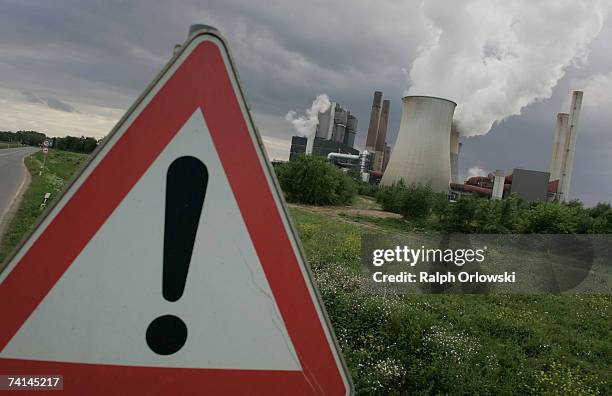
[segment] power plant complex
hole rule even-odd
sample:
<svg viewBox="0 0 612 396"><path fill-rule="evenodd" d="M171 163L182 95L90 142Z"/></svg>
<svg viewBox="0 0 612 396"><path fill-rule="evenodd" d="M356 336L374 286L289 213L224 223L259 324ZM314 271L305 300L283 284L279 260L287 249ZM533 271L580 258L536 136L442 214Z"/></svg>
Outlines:
<svg viewBox="0 0 612 396"><path fill-rule="evenodd" d="M318 114L318 122L316 133L312 136L307 137L293 136L292 139L289 159L291 160L297 156L303 154L312 154L326 156L331 153L339 153L353 155L359 155L359 151L353 147L355 138L357 131L358 120L347 110L343 108L336 102L332 102L327 111Z"/></svg>
<svg viewBox="0 0 612 396"><path fill-rule="evenodd" d="M300 154L324 155L337 166L358 168L364 181L389 186L402 181L406 184L429 185L434 191L447 193L451 199L466 194L474 194L495 199L502 199L513 193L528 201L541 201L550 200L567 201L569 196L575 152L577 130L583 94L580 90L573 92L569 113L558 113L554 133L553 148L548 172L520 169L509 171L498 170L487 175L471 177L462 183L459 176L459 157L462 146L457 125L453 120L456 103L447 99L428 96L406 96L402 98L401 119L397 138L392 152L386 140L390 109L390 100L383 100L382 92L376 91L373 98L365 149L361 152L353 147L357 133L357 119L335 102L324 112L319 113L316 134L309 138L294 136L292 140L290 160Z"/></svg>

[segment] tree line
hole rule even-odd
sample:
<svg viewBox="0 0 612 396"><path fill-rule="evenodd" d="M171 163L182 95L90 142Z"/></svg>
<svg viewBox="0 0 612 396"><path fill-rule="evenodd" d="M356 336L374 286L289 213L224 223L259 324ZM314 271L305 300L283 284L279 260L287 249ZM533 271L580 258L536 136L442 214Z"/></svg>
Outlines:
<svg viewBox="0 0 612 396"><path fill-rule="evenodd" d="M49 138L46 134L35 131L19 131L15 132L5 131L0 131L0 141L19 143L24 145L40 147L45 139L49 139L52 140L52 147L61 150L88 154L94 151L98 144L98 140L92 137L87 137L83 136L79 137L70 136Z"/></svg>
<svg viewBox="0 0 612 396"><path fill-rule="evenodd" d="M477 233L607 234L612 233L612 205L607 202L602 202L591 208L587 208L578 200L567 203L553 202L526 202L513 195L503 200L486 199L471 195L464 196L455 202L450 202L446 193L435 193L429 186L405 184L401 181L390 186L373 186L360 180L358 171L343 172L327 162L325 158L316 156L301 156L287 163L274 164L276 174L287 201L313 205L348 205L357 194L375 197L385 211L402 214L407 228L448 232Z"/></svg>
<svg viewBox="0 0 612 396"><path fill-rule="evenodd" d="M380 187L376 197L383 210L400 214L409 222L417 228L448 232L479 233L493 233L594 234L612 234L612 205L607 202L600 202L595 207L587 208L577 199L567 203L557 202L526 202L513 195L503 200L486 199L473 195L462 196L456 203L449 202L446 194L433 192L429 186L417 185L407 185L401 181L387 187Z"/></svg>

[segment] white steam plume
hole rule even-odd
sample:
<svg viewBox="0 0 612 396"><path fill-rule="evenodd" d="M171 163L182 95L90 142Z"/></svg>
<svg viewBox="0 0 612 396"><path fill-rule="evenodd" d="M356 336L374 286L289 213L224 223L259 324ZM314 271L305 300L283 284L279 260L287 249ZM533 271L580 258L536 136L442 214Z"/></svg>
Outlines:
<svg viewBox="0 0 612 396"><path fill-rule="evenodd" d="M583 91L586 99L583 103L584 108L593 108L602 111L602 115L605 108L605 114L608 114L609 109L612 108L612 72L605 74L600 74L594 75L586 79L574 81L571 84L574 89ZM571 99L571 95L568 95L565 100L563 107L563 112L568 112L569 110Z"/></svg>
<svg viewBox="0 0 612 396"><path fill-rule="evenodd" d="M467 179L468 178L469 178L477 176L487 176L488 174L488 172L478 166L474 166L468 169Z"/></svg>
<svg viewBox="0 0 612 396"><path fill-rule="evenodd" d="M418 56L407 73L411 86L406 94L440 96L458 102L455 117L463 134L467 136L486 134L494 124L512 115L520 114L521 110L532 102L550 97L553 89L570 65L578 65L586 61L590 45L602 29L612 2L608 0L579 1L575 0L515 0L475 0L456 2L440 0L431 0L423 3L422 12L429 24L430 31L429 40L420 48Z"/></svg>
<svg viewBox="0 0 612 396"><path fill-rule="evenodd" d="M311 137L316 132L316 128L318 124L318 115L320 112L324 112L328 110L331 104L329 97L325 94L320 94L312 103L311 107L307 109L304 116L297 117L297 113L292 110L285 115L285 119L291 123L299 135L305 137Z"/></svg>

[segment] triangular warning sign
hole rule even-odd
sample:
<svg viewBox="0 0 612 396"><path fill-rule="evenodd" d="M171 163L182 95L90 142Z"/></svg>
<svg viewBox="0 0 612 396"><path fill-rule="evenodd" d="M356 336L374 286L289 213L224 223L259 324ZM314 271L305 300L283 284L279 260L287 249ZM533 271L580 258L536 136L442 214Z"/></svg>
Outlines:
<svg viewBox="0 0 612 396"><path fill-rule="evenodd" d="M89 163L0 274L0 309L4 318L0 330L0 375L62 375L64 391L80 394L351 394L351 384L312 281L242 93L227 47L214 29L203 29L195 32L130 110Z"/></svg>

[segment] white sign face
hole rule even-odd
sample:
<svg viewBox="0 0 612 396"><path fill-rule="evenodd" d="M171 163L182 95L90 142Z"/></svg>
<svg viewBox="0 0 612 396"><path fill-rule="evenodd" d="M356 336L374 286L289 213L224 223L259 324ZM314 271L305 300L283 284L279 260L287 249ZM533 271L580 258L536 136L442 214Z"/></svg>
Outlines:
<svg viewBox="0 0 612 396"><path fill-rule="evenodd" d="M197 110L88 243L68 269L2 352L2 357L88 363L100 363L145 366L270 370L302 370L300 365L266 278L213 144L201 112ZM165 203L167 170L174 160L183 156L193 156L206 163L209 179L183 295L177 302L167 302L162 296ZM159 355L150 349L143 334L152 320L170 312L182 319L188 328L188 335L185 345L173 355Z"/></svg>
<svg viewBox="0 0 612 396"><path fill-rule="evenodd" d="M43 142L43 146L45 147L49 147L50 144L48 140L44 140Z"/></svg>
<svg viewBox="0 0 612 396"><path fill-rule="evenodd" d="M48 148L47 147L43 147L42 152L46 154L48 153Z"/></svg>
<svg viewBox="0 0 612 396"><path fill-rule="evenodd" d="M226 46L215 31L206 30L192 36L114 130L89 163L11 260L0 276L0 307L6 319L0 329L0 373L59 373L64 375L64 388L83 394L147 393L166 394L189 394L204 391L213 394L351 394L352 388L280 194L242 94Z"/></svg>

